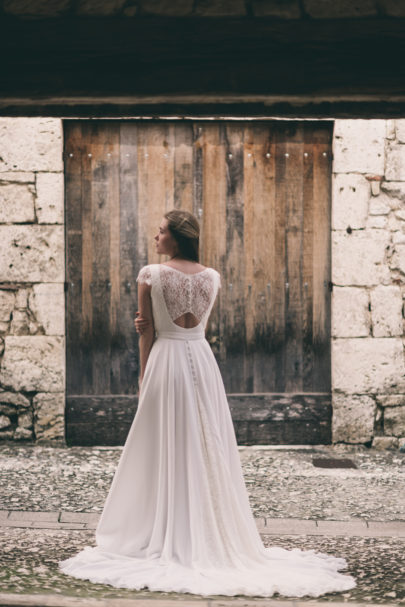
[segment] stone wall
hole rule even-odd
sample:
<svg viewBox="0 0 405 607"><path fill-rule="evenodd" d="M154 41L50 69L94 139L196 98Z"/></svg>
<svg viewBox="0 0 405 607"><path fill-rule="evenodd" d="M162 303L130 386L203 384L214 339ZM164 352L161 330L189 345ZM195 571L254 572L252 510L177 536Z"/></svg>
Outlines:
<svg viewBox="0 0 405 607"><path fill-rule="evenodd" d="M44 0L0 0L0 13L18 16L52 17L97 16L101 17L116 16L134 18L153 15L179 17L233 17L237 16L254 17L274 17L280 19L322 19L397 17L405 16L405 6L398 0L358 0L354 2L337 2L333 0L221 0L161 0L59 0L59 2L44 2Z"/></svg>
<svg viewBox="0 0 405 607"><path fill-rule="evenodd" d="M334 147L332 215L332 280L334 284L332 302L332 379L333 401L333 442L362 443L381 448L402 446L405 441L405 348L404 327L405 269L405 120L337 120L335 124Z"/></svg>
<svg viewBox="0 0 405 607"><path fill-rule="evenodd" d="M64 271L64 200L62 144L62 122L57 119L30 118L4 119L0 120L0 239L2 252L0 262L0 438L55 443L64 442L65 362Z"/></svg>
<svg viewBox="0 0 405 607"><path fill-rule="evenodd" d="M332 348L333 442L374 445L379 448L396 448L405 442L404 298L405 294L405 120L337 120L335 124L332 207ZM0 118L0 241L3 247L0 262L0 439L31 440L55 444L64 442L65 364L64 257L64 211L62 137L62 122L57 119L29 118Z"/></svg>

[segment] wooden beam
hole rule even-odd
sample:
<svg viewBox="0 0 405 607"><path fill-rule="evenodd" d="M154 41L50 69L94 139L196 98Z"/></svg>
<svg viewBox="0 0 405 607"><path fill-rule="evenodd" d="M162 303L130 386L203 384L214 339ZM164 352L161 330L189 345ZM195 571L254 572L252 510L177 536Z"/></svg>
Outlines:
<svg viewBox="0 0 405 607"><path fill-rule="evenodd" d="M332 441L330 431L332 410L330 393L263 393L261 394L226 394L229 404L238 444L242 445L263 444L328 444ZM115 395L113 400L110 395L73 395L66 398L66 425L68 432L66 439L68 445L123 445L137 410L138 400L135 395Z"/></svg>
<svg viewBox="0 0 405 607"><path fill-rule="evenodd" d="M404 112L405 89L405 62L395 60L405 56L405 18L380 18L317 20L277 20L269 18L173 18L153 17L133 20L118 18L67 18L35 20L22 20L3 16L0 25L0 48L2 59L2 76L0 86L0 111L1 115L128 116L167 114L186 115L191 111L201 115L236 114L259 116L362 116L400 115Z"/></svg>

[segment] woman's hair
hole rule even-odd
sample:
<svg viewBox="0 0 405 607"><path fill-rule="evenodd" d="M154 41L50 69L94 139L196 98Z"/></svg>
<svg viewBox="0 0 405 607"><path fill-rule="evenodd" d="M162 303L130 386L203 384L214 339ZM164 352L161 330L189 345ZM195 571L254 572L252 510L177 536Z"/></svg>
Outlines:
<svg viewBox="0 0 405 607"><path fill-rule="evenodd" d="M196 217L191 213L185 210L175 209L165 212L164 216L168 221L168 227L179 247L179 253L184 257L194 261L199 262L199 242L200 226Z"/></svg>

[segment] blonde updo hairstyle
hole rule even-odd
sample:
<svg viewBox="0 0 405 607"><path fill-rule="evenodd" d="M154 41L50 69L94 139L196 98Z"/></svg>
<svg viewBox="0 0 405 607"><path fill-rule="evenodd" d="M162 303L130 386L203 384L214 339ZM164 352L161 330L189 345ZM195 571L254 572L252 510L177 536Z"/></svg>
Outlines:
<svg viewBox="0 0 405 607"><path fill-rule="evenodd" d="M199 262L199 242L200 226L196 217L191 213L185 210L175 209L167 212L164 215L168 222L168 228L178 245L179 249L179 254L188 259L194 261Z"/></svg>

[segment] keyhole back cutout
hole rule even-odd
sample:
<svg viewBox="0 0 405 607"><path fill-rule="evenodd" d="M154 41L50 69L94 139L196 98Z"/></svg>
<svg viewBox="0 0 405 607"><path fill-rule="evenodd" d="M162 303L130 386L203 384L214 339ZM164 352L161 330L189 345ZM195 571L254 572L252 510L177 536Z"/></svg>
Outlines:
<svg viewBox="0 0 405 607"><path fill-rule="evenodd" d="M186 312L186 313L180 316L174 320L173 321L175 324L183 328L192 328L197 326L200 322L193 313L189 312Z"/></svg>

